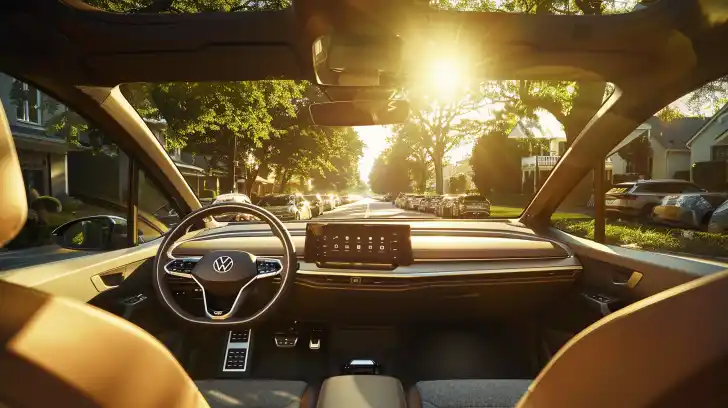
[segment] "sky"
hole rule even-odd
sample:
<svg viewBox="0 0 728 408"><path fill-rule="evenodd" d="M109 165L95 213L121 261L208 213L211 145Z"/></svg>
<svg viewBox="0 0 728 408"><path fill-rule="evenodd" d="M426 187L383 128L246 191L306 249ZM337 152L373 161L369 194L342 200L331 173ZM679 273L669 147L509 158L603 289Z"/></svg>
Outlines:
<svg viewBox="0 0 728 408"><path fill-rule="evenodd" d="M368 183L369 176L375 160L388 145L387 140L392 134L391 129L387 126L363 126L354 128L360 138L365 144L363 155L360 159L359 164L359 170L361 179ZM463 159L469 156L472 150L473 143L467 143L452 150L448 156L451 162L455 162Z"/></svg>

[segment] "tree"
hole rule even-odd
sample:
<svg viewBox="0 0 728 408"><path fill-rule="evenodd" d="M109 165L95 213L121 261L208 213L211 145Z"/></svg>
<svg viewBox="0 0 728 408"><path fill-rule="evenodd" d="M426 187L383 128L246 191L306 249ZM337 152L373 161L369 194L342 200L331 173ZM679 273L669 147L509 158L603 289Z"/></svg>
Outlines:
<svg viewBox="0 0 728 408"><path fill-rule="evenodd" d="M327 192L332 191L343 192L353 188L357 188L361 185L358 163L363 154L364 145L356 132L351 128L322 128L324 132L328 149L326 155L330 166L326 166L322 171L314 172L311 176L315 189L320 192Z"/></svg>
<svg viewBox="0 0 728 408"><path fill-rule="evenodd" d="M449 182L449 194L456 194L465 193L467 186L467 180L464 174L460 174L456 176L450 177Z"/></svg>
<svg viewBox="0 0 728 408"><path fill-rule="evenodd" d="M407 159L408 153L403 144L395 144L380 154L375 161L369 176L370 186L373 192L379 194L388 194L395 196L400 193L410 191L410 179L408 175L408 170Z"/></svg>
<svg viewBox="0 0 728 408"><path fill-rule="evenodd" d="M652 154L652 151L647 133L643 135L639 136L623 147L617 152L620 157L634 166L633 172L648 178L651 176L650 163L649 159Z"/></svg>
<svg viewBox="0 0 728 408"><path fill-rule="evenodd" d="M467 89L451 98L441 99L418 91L410 92L411 113L409 123L402 127L401 134L411 142L413 146L421 147L427 155L433 166L437 194L443 194L443 165L446 155L453 149L466 141L475 134L473 121L463 120L463 116L469 113L474 112L485 106L487 102L478 91Z"/></svg>

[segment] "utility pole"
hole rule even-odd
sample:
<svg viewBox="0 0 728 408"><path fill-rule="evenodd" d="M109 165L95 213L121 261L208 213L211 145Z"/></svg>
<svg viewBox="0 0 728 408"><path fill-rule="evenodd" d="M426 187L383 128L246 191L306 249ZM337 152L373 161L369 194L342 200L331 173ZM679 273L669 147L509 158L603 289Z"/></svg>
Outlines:
<svg viewBox="0 0 728 408"><path fill-rule="evenodd" d="M238 190L237 184L236 169L238 164L237 155L237 138L234 134L233 139L233 149L232 172L232 192L237 194Z"/></svg>

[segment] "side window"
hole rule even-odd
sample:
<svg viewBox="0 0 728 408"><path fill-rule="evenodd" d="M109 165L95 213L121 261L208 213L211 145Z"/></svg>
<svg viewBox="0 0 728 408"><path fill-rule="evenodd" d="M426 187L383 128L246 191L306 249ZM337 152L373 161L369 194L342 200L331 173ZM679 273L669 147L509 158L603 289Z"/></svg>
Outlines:
<svg viewBox="0 0 728 408"><path fill-rule="evenodd" d="M130 196L129 192L130 160L109 138L82 117L56 100L27 84L0 72L0 98L9 122L20 163L29 210L26 222L20 233L0 251L0 270L15 269L95 253L100 250L112 250L127 246L127 220ZM157 197L140 181L140 207L147 205L161 208L163 199ZM150 219L149 225L138 227L149 239L160 235L166 228L164 221Z"/></svg>
<svg viewBox="0 0 728 408"><path fill-rule="evenodd" d="M728 77L717 80L687 94L660 110L630 133L611 156L605 159L604 189L608 193L601 197L594 194L594 177L590 175L583 184L580 197L574 191L552 217L552 225L566 232L590 239L599 238L601 222L597 224L594 219L597 200L604 200L604 243L648 251L684 254L697 257L725 260L728 256L728 157L717 153L728 147ZM621 191L626 182L642 180L632 192Z"/></svg>

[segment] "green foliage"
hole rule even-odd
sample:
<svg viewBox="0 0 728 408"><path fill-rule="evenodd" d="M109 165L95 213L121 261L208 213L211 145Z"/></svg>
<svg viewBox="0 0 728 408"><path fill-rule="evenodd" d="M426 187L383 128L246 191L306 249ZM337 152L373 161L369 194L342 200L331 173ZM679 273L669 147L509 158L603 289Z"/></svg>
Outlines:
<svg viewBox="0 0 728 408"><path fill-rule="evenodd" d="M72 239L72 243L79 246L83 244L85 240L84 233L82 232L78 232Z"/></svg>
<svg viewBox="0 0 728 408"><path fill-rule="evenodd" d="M93 6L107 11L123 13L136 12L162 12L181 13L212 12L251 11L282 10L290 6L291 0L174 0L85 0L85 2Z"/></svg>
<svg viewBox="0 0 728 408"><path fill-rule="evenodd" d="M449 189L448 194L456 194L465 193L467 185L467 180L464 174L460 174L456 176L450 177L449 182Z"/></svg>
<svg viewBox="0 0 728 408"><path fill-rule="evenodd" d="M201 191L200 194L199 198L207 198L214 199L217 195L215 190L209 189L205 189Z"/></svg>
<svg viewBox="0 0 728 408"><path fill-rule="evenodd" d="M624 224L610 224L605 225L605 234L607 243L615 245L628 245L640 249L656 251L685 253L695 255L701 255L713 257L718 256L724 257L728 256L728 235L723 234L691 231L686 235L682 229L674 229L658 227L649 227ZM578 221L567 219L561 219L554 223L555 227L580 237L594 239L594 221Z"/></svg>
<svg viewBox="0 0 728 408"><path fill-rule="evenodd" d="M370 187L373 192L377 194L390 194L394 197L401 192L407 192L411 191L408 163L408 157L409 153L404 145L400 143L393 146L383 152L375 161L369 176Z"/></svg>
<svg viewBox="0 0 728 408"><path fill-rule="evenodd" d="M60 212L62 209L62 205L60 201L56 198L51 196L40 196L32 201L30 204L30 208L37 212L39 211L56 212Z"/></svg>
<svg viewBox="0 0 728 408"><path fill-rule="evenodd" d="M521 182L521 157L531 153L524 150L529 148L523 145L528 141L509 139L505 127L496 127L479 138L474 145L470 163L473 173L473 181L480 193L485 196L490 196L492 192L512 193L520 192Z"/></svg>
<svg viewBox="0 0 728 408"><path fill-rule="evenodd" d="M649 178L651 170L649 165L650 163L649 159L652 154L652 151L649 140L646 134L644 134L636 138L628 144L621 148L617 153L621 158L634 164L634 172Z"/></svg>

